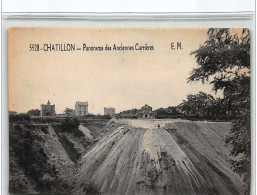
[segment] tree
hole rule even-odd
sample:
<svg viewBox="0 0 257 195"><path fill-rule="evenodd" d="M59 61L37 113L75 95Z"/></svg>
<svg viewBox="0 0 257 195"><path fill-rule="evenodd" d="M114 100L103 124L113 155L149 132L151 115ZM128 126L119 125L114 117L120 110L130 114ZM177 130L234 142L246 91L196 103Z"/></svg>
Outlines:
<svg viewBox="0 0 257 195"><path fill-rule="evenodd" d="M203 83L208 83L212 85L215 92L222 90L224 97L224 102L226 103L229 114L233 116L234 120L232 122L233 126L229 136L226 140L226 142L232 144L233 148L231 155L236 156L244 156L238 161L232 161L232 166L233 170L239 173L244 179L247 194L249 194L250 184L250 157L251 153L250 142L250 33L248 29L243 29L242 31L225 29L214 29L212 28L208 30L208 38L203 45L200 46L198 50L192 52L191 55L194 55L198 64L197 68L193 69L189 78L188 77L188 82L196 81L200 81Z"/></svg>
<svg viewBox="0 0 257 195"><path fill-rule="evenodd" d="M205 93L200 91L198 94L194 95L191 94L187 95L187 100L185 100L179 105L182 106L182 111L187 115L195 118L202 117L200 118L211 119L222 119L226 118L226 107L223 102L221 98L215 99L211 94L207 94Z"/></svg>
<svg viewBox="0 0 257 195"><path fill-rule="evenodd" d="M75 115L75 111L73 109L67 108L64 110L66 116L74 116Z"/></svg>
<svg viewBox="0 0 257 195"><path fill-rule="evenodd" d="M31 116L40 116L40 110L36 109L32 109L28 111L27 114Z"/></svg>

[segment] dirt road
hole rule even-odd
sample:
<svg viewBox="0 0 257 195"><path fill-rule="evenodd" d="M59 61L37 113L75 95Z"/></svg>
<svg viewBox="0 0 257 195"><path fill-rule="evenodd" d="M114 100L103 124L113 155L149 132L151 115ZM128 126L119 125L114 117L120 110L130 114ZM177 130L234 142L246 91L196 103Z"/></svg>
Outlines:
<svg viewBox="0 0 257 195"><path fill-rule="evenodd" d="M229 168L230 152L230 147L225 145L224 139L231 127L231 124L227 122L195 122L183 120L153 120L114 120L110 121L106 128L109 129L109 133L98 142L95 147L84 156L81 163L81 168L78 173L78 193L87 192L100 192L106 194L195 194L219 194L230 195L243 194L242 180Z"/></svg>

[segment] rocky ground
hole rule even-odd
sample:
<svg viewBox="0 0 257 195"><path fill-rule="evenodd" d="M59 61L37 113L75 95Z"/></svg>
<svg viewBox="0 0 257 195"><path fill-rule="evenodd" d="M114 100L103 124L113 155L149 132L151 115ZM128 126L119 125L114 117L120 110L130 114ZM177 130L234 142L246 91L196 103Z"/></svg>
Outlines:
<svg viewBox="0 0 257 195"><path fill-rule="evenodd" d="M197 122L182 120L144 120L136 119L126 120L99 120L69 121L63 122L57 121L45 122L10 122L10 193L17 193L36 194L41 193L50 194L172 194L176 195L183 194L209 194L232 195L243 194L243 185L241 179L229 168L230 152L231 148L223 142L230 130L231 126L230 122Z"/></svg>

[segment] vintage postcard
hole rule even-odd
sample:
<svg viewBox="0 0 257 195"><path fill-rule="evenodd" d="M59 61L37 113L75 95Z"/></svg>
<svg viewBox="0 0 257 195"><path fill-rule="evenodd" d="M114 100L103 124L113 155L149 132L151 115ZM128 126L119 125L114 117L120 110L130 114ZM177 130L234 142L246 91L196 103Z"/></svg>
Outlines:
<svg viewBox="0 0 257 195"><path fill-rule="evenodd" d="M250 29L208 28L56 28L11 27L8 32L9 121L9 193L14 194L118 194L185 195L189 194L232 195L250 194L251 167L250 84Z"/></svg>

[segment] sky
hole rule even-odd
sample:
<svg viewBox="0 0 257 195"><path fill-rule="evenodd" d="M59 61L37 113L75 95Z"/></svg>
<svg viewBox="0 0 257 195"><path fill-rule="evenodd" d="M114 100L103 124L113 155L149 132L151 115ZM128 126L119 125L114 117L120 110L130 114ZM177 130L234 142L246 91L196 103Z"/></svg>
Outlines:
<svg viewBox="0 0 257 195"><path fill-rule="evenodd" d="M190 73L197 65L195 58L190 53L198 48L207 38L207 29L196 29L148 28L9 28L8 50L9 70L9 110L21 113L33 109L40 109L40 104L46 104L48 100L56 106L56 113L62 113L66 107L74 109L76 101L88 101L88 112L95 114L103 114L105 107L114 107L117 112L134 108L140 108L147 103L155 109L178 105L185 99L188 94L195 94L201 91L214 94L211 90L211 86L200 83L186 83ZM154 46L154 50L110 51L105 51L106 44L112 48L114 43L117 46L121 45L135 46L136 43L143 45ZM68 43L75 44L76 48L82 48L82 50L70 51L44 51L44 44L66 44ZM83 44L90 46L103 46L104 51L83 51ZM39 44L40 51L30 51L30 44ZM171 50L171 42L176 46L179 41L183 49Z"/></svg>

